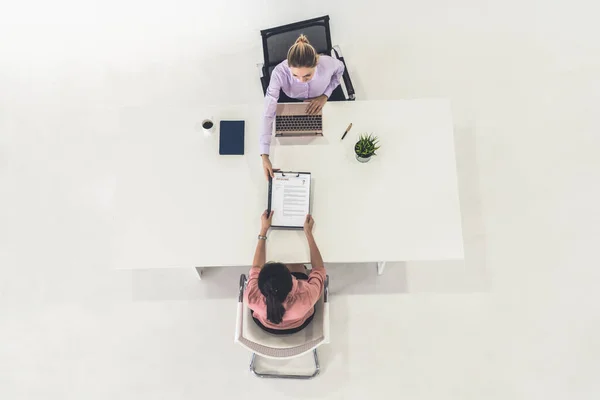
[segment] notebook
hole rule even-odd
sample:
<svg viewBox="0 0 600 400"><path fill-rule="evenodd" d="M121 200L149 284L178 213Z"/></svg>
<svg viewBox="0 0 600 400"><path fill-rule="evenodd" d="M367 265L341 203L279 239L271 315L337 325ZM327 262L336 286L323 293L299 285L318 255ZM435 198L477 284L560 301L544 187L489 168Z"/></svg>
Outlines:
<svg viewBox="0 0 600 400"><path fill-rule="evenodd" d="M245 121L220 121L219 155L244 155L244 135Z"/></svg>
<svg viewBox="0 0 600 400"><path fill-rule="evenodd" d="M305 221L306 215L310 213L310 202L311 174L304 172L290 172L274 171L274 177L269 180L268 203L267 211L273 210L272 228L283 228L302 229Z"/></svg>

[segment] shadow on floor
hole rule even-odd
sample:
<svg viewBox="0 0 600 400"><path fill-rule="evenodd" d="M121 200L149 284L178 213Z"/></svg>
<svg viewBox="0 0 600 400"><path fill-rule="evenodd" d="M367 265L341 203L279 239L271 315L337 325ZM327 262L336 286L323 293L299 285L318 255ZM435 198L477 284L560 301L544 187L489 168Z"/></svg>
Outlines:
<svg viewBox="0 0 600 400"><path fill-rule="evenodd" d="M174 301L210 299L229 299L236 300L239 278L242 273L248 274L248 267L222 267L218 268L205 268L200 281L193 268L137 270L132 271L132 296L135 301ZM348 295L365 294L383 294L406 293L407 284L405 263L388 263L383 276L377 276L375 263L366 264L326 264L327 272L330 276L330 290L332 294L344 294Z"/></svg>

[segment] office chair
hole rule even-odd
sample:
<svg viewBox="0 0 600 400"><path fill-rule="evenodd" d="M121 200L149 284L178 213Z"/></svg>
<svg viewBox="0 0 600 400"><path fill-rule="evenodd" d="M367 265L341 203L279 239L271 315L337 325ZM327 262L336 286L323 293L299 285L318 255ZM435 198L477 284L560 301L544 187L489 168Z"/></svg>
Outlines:
<svg viewBox="0 0 600 400"><path fill-rule="evenodd" d="M266 332L253 321L251 311L244 302L244 292L247 281L246 277L243 273L240 278L235 335L234 341L252 352L250 369L257 377L266 378L301 379L312 379L320 373L320 367L316 348L325 343L329 343L329 276L326 277L323 295L316 305L315 314L311 323L301 331L290 335L274 335ZM256 371L256 362L257 356L281 360L294 358L302 356L312 352L316 369L309 375L302 375L261 372Z"/></svg>
<svg viewBox="0 0 600 400"><path fill-rule="evenodd" d="M272 71L278 64L286 59L288 50L294 43L300 34L306 35L309 41L315 48L318 54L326 54L338 59L344 64L343 82L333 91L329 101L338 101L355 100L355 93L341 49L337 46L332 46L329 22L330 17L327 15L322 17L306 20L261 31L263 46L264 64L259 64L259 73L264 95L269 84ZM282 90L278 102L296 102L301 100L289 98Z"/></svg>

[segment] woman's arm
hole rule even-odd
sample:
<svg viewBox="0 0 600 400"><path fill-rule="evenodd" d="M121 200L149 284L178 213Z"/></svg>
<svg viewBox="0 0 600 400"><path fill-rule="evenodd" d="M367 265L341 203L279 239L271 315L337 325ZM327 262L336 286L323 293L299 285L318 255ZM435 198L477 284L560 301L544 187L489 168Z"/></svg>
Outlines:
<svg viewBox="0 0 600 400"><path fill-rule="evenodd" d="M259 140L259 146L260 156L264 155L268 156L270 153L270 147L272 136L272 128L275 117L277 104L282 86L282 80L280 74L280 67L278 66L271 72L270 82L265 94L265 100L263 120L262 131Z"/></svg>
<svg viewBox="0 0 600 400"><path fill-rule="evenodd" d="M254 256L252 267L249 273L249 277L244 295L245 301L251 309L253 309L253 305L261 299L261 293L258 287L258 279L260 271L266 262L266 239L258 239L258 241ZM261 227L259 232L259 236L266 237L267 234L270 227L273 214L273 210L269 215L265 209L261 216Z"/></svg>
<svg viewBox="0 0 600 400"><path fill-rule="evenodd" d="M259 137L259 152L261 156L265 178L268 180L274 177L273 167L269 158L273 127L278 100L282 84L282 79L280 75L280 67L278 65L272 72L269 84L265 96L265 100L262 131Z"/></svg>
<svg viewBox="0 0 600 400"><path fill-rule="evenodd" d="M330 98L332 93L335 89L340 83L340 80L345 70L344 65L342 62L336 59L332 58L332 60L335 64L334 65L335 70L334 71L330 83L325 90L323 94Z"/></svg>
<svg viewBox="0 0 600 400"><path fill-rule="evenodd" d="M266 262L266 240L260 239L258 239L258 241L255 252L253 262L253 267L262 268L263 266ZM262 234L261 232L261 236L266 236Z"/></svg>
<svg viewBox="0 0 600 400"><path fill-rule="evenodd" d="M252 267L262 268L266 262L266 239L258 239L257 248L256 246ZM259 236L267 238L266 236L271 225L273 211L271 211L269 215L266 209L261 216L261 228L259 234Z"/></svg>
<svg viewBox="0 0 600 400"><path fill-rule="evenodd" d="M304 226L304 229L310 249L310 253L312 269L309 275L308 281L306 285L303 285L309 300L309 304L311 308L317 303L322 294L326 277L326 272L322 257L312 233L314 221L311 215L307 215Z"/></svg>
<svg viewBox="0 0 600 400"><path fill-rule="evenodd" d="M340 80L344 72L344 64L340 61L331 57L327 57L326 68L329 70L333 70L332 76L329 84L324 91L323 95L317 97L311 100L307 108L307 114L315 114L321 111L324 106L331 96L333 92L340 83ZM332 63L329 65L330 61Z"/></svg>
<svg viewBox="0 0 600 400"><path fill-rule="evenodd" d="M311 262L311 266L315 269L324 269L324 265L323 260L315 240L312 231L314 224L314 220L311 215L307 215L304 225L304 231L309 245Z"/></svg>
<svg viewBox="0 0 600 400"><path fill-rule="evenodd" d="M323 260L315 240L312 233L306 236L308 241L310 252L311 262L311 266L315 269L324 269L324 265Z"/></svg>

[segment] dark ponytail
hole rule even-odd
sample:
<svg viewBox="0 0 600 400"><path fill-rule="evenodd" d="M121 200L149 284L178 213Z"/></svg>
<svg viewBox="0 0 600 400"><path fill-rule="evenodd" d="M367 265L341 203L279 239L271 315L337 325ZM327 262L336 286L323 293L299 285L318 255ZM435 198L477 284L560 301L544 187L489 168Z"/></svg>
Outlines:
<svg viewBox="0 0 600 400"><path fill-rule="evenodd" d="M283 317L285 310L282 303L279 299L277 295L278 293L277 289L273 288L273 278L265 282L264 288L266 295L265 295L267 310L267 319L274 324L278 324L282 322Z"/></svg>
<svg viewBox="0 0 600 400"><path fill-rule="evenodd" d="M292 277L289 271L285 265L280 263L267 263L262 269L259 275L258 283L259 289L265 297L267 312L267 319L274 324L281 324L285 311L283 304L292 288Z"/></svg>

